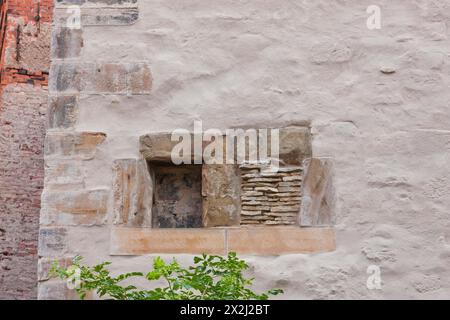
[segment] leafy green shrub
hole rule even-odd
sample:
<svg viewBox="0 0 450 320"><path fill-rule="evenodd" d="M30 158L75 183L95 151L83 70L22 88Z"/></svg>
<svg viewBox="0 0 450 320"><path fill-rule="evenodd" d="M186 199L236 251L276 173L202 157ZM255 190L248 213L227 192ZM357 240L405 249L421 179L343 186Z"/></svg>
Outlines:
<svg viewBox="0 0 450 320"><path fill-rule="evenodd" d="M81 265L82 258L78 256L73 260L73 265L67 268L62 267L56 262L52 264L51 275L67 280L70 284L79 281L76 290L82 300L88 292L95 290L99 296L120 300L253 300L267 300L269 296L283 293L282 289L275 289L259 294L248 288L253 284L253 279L246 279L241 272L249 268L245 261L239 259L236 254L232 252L226 258L214 255L204 255L194 257L194 265L187 268L182 268L175 259L171 263L167 263L159 257L155 258L153 262L153 270L146 274L145 278L150 281L163 279L167 282L167 286L150 290L139 290L133 285L123 286L119 284L126 279L144 277L144 273L136 272L122 274L113 278L105 267L112 263L107 262L91 267Z"/></svg>

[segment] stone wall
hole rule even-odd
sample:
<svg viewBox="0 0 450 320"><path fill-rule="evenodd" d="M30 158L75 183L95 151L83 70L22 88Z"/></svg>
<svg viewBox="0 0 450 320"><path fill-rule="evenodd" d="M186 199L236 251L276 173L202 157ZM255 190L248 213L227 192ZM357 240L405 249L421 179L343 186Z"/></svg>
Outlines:
<svg viewBox="0 0 450 320"><path fill-rule="evenodd" d="M40 202L44 181L44 166L43 153L48 91L47 87L49 64L51 21L53 6L53 0L29 1L8 0L2 1L1 10L2 19L1 26L1 56L0 67L1 71L0 130L0 299L32 299L37 297L37 254Z"/></svg>
<svg viewBox="0 0 450 320"><path fill-rule="evenodd" d="M293 2L191 1L99 1L82 1L82 28L77 31L65 29L66 5L80 1L57 1L51 83L53 125L47 136L46 160L48 167L41 216L47 218L40 231L40 298L71 298L61 283L46 280L45 271L50 258L65 260L75 254L81 254L89 264L112 259L114 272L146 270L153 254L170 253L186 264L198 250L221 253L231 250L239 251L251 265L257 289L284 288L286 298L447 298L450 289L448 264L450 255L448 209L450 205L448 160L450 135L448 118L450 77L448 20L450 16L448 1L380 1L382 28L372 30L367 27L367 8L373 1L297 1ZM140 151L143 134L167 132L177 128L191 129L195 120L202 120L204 128L278 128L309 124L312 137L311 161L301 164L304 174L301 191L300 223L307 228L276 226L249 231L250 227L174 230L152 229L146 197L151 184L124 184L128 177L145 180L144 170L134 170L153 150ZM369 290L366 286L368 266L381 267L382 290ZM86 200L87 207L78 208L71 199ZM211 226L225 223L212 213ZM210 203L211 208L225 207L225 202ZM61 217L55 204L65 203ZM220 193L220 188L210 188L209 193ZM330 185L329 172L333 172L334 183ZM335 223L335 228L319 227Z"/></svg>

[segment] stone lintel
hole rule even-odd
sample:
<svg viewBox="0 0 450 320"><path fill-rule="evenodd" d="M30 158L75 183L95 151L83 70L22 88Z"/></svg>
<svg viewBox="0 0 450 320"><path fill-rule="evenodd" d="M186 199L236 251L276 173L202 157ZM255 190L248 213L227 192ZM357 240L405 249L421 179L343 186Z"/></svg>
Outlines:
<svg viewBox="0 0 450 320"><path fill-rule="evenodd" d="M279 128L279 155L282 165L301 165L304 160L312 156L310 127L299 127L291 126L289 127ZM148 161L153 161L172 162L171 155L173 148L181 141L171 141L172 133L168 132L162 132L160 133L152 133L144 135L140 137L140 150L144 157ZM221 131L226 134L222 134L223 142L223 156L225 157L227 153L227 143L234 141L234 160L236 164L237 157L236 150L239 140L245 142L245 158L249 157L249 140L243 140L246 136L246 129L233 129L233 132L225 130ZM191 132L190 134L192 159L202 159L203 154L207 147L214 142L210 141L202 141L203 136L197 137ZM254 128L258 130L266 130L267 136L267 155L269 158L272 154L271 146L272 136L271 131L278 128ZM193 144L196 138L202 146L201 154L194 154ZM257 134L253 137L258 140ZM265 158L260 160L267 160Z"/></svg>

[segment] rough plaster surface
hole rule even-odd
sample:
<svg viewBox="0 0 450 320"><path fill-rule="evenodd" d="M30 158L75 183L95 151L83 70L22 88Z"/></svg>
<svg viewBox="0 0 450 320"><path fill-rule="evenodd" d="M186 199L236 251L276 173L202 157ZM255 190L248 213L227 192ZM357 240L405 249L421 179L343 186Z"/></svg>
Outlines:
<svg viewBox="0 0 450 320"><path fill-rule="evenodd" d="M336 196L337 250L330 253L268 257L247 256L258 290L281 286L285 291L284 298L448 298L450 294L450 168L450 116L450 61L450 4L446 1L394 1L380 0L382 27L379 31L366 28L367 8L374 1L192 1L157 0L139 2L140 18L134 25L117 27L84 27L81 61L148 61L151 66L153 86L151 95L79 95L79 119L75 125L75 130L104 132L109 136L86 171L86 187L91 188L111 187L113 159L139 156L138 136L147 133L169 131L175 128L192 128L193 120L202 120L205 129L245 126L280 126L311 120L314 156L334 158ZM95 263L105 259L112 260L114 271L147 270L152 257L109 257L109 226L84 228L78 227L69 228L67 250L85 256L88 263ZM382 290L366 289L367 269L371 264L381 267ZM189 256L179 256L182 262L190 261Z"/></svg>

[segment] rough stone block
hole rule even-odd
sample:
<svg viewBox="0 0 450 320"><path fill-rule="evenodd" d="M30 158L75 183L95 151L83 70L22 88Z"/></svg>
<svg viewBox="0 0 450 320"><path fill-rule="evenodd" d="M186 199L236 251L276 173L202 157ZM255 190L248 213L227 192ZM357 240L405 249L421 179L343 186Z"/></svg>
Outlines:
<svg viewBox="0 0 450 320"><path fill-rule="evenodd" d="M85 91L90 92L92 89L92 92L97 94L104 93L127 93L127 71L125 65L121 64L111 63L106 63L104 64L99 64L94 72L94 76L92 79L85 79L89 84L89 80L93 82L85 87Z"/></svg>
<svg viewBox="0 0 450 320"><path fill-rule="evenodd" d="M53 262L57 262L60 266L64 267L68 267L72 264L74 256L69 256L71 257L64 257L56 259L57 258L46 258L44 257L39 259L38 264L38 269L37 273L38 277L38 281L45 281L50 279L50 271L52 267Z"/></svg>
<svg viewBox="0 0 450 320"><path fill-rule="evenodd" d="M42 227L39 231L39 239L38 252L39 256L44 257L49 257L62 256L66 253L67 247L67 232L66 228L58 227Z"/></svg>
<svg viewBox="0 0 450 320"><path fill-rule="evenodd" d="M57 0L56 3L56 7L59 8L63 8L68 5L88 5L97 4L104 5L125 6L136 5L138 0Z"/></svg>
<svg viewBox="0 0 450 320"><path fill-rule="evenodd" d="M41 225L57 224L60 225L102 225L106 223L107 205L109 190L98 189L96 190L66 191L62 192L53 192L43 193L42 198Z"/></svg>
<svg viewBox="0 0 450 320"><path fill-rule="evenodd" d="M45 168L45 172L44 185L47 190L59 190L57 191L72 190L83 189L85 185L84 178L85 180L85 173L82 166L81 161L63 160L55 160L53 161L46 161Z"/></svg>
<svg viewBox="0 0 450 320"><path fill-rule="evenodd" d="M150 68L148 63L141 62L119 63L85 63L62 61L52 62L51 74L55 76L50 77L49 89L53 94L75 94L79 93L90 94L149 94L152 87L152 78Z"/></svg>
<svg viewBox="0 0 450 320"><path fill-rule="evenodd" d="M49 89L51 93L63 93L61 92L74 93L79 92L81 87L81 79L83 76L91 67L84 65L84 69L81 64L65 62L64 63L60 62L61 63L52 62L50 70L50 74L54 76L49 77Z"/></svg>
<svg viewBox="0 0 450 320"><path fill-rule="evenodd" d="M71 128L74 126L77 119L78 108L77 105L77 97L73 95L67 96L51 96L49 99L49 107L47 116L48 118L48 128L52 129L55 128Z"/></svg>
<svg viewBox="0 0 450 320"><path fill-rule="evenodd" d="M149 65L146 63L138 63L134 64L127 64L127 85L128 93L133 94L149 94L152 88L152 81L153 81Z"/></svg>
<svg viewBox="0 0 450 320"><path fill-rule="evenodd" d="M94 132L66 133L60 132L48 132L45 141L44 154L48 157L54 156L59 157L67 157L78 158L86 160L92 159L95 155L98 147L106 138L106 134L102 133Z"/></svg>
<svg viewBox="0 0 450 320"><path fill-rule="evenodd" d="M311 157L312 153L311 138L310 129L306 127L288 127L284 128L281 128L279 134L279 140L280 144L279 146L280 158L285 164L294 165L301 165L304 159Z"/></svg>
<svg viewBox="0 0 450 320"><path fill-rule="evenodd" d="M321 159L313 158L304 161L305 175L302 190L303 195L300 214L300 226L325 226L334 225L335 221L335 192L333 184L333 164L331 159Z"/></svg>
<svg viewBox="0 0 450 320"><path fill-rule="evenodd" d="M222 255L226 253L225 236L225 230L221 229L161 229L141 228L113 227L111 237L111 255L135 255L159 253L175 254L179 253L194 254L204 253L209 254L218 254Z"/></svg>
<svg viewBox="0 0 450 320"><path fill-rule="evenodd" d="M239 225L240 200L240 189L239 168L235 165L204 165L202 172L202 196L204 197L203 206L203 224L205 227L228 226Z"/></svg>
<svg viewBox="0 0 450 320"><path fill-rule="evenodd" d="M148 134L140 137L140 150L142 154L147 161L164 162L172 162L171 155L173 148L180 142L176 141L171 141L171 133L155 133L153 134ZM192 159L197 157L201 158L203 154L197 154L197 155L192 152ZM191 141L193 141L193 136L191 133Z"/></svg>
<svg viewBox="0 0 450 320"><path fill-rule="evenodd" d="M113 192L114 196L113 201L114 224L133 226L151 226L152 221L151 217L152 195L152 184L146 162L142 160L130 159L119 159L114 161L113 166Z"/></svg>
<svg viewBox="0 0 450 320"><path fill-rule="evenodd" d="M335 250L335 234L333 229L325 228L311 228L283 227L273 226L269 228L257 227L252 227L232 228L227 230L228 246L228 250L243 254L277 255L295 253L306 253L332 251Z"/></svg>
<svg viewBox="0 0 450 320"><path fill-rule="evenodd" d="M38 285L38 300L75 300L79 298L75 290L71 290L67 287L67 283L65 281L59 280L54 279L49 281L41 282Z"/></svg>
<svg viewBox="0 0 450 320"><path fill-rule="evenodd" d="M78 29L63 27L59 28L55 28L52 33L52 45L51 49L52 57L58 59L75 58L80 56L81 50L83 46L83 42L82 29Z"/></svg>
<svg viewBox="0 0 450 320"><path fill-rule="evenodd" d="M139 10L135 3L129 1L125 2L126 1L112 3L114 0L103 1L104 6L95 5L96 3L100 3L100 1L89 1L85 2L81 0L74 0L76 5L84 5L80 7L80 21L81 27L96 26L123 26L135 24L139 17ZM68 20L73 15L73 11L67 10L68 3L56 6L55 11L55 25L64 27L68 25ZM112 6L110 6L108 2L111 2Z"/></svg>

